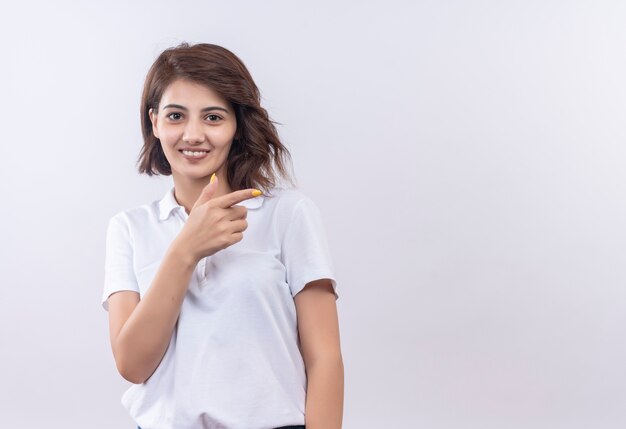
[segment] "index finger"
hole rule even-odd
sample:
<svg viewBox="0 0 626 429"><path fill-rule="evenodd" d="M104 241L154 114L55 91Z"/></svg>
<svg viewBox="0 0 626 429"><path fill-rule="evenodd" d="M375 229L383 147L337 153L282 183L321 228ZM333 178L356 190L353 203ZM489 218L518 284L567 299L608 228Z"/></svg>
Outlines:
<svg viewBox="0 0 626 429"><path fill-rule="evenodd" d="M248 189L240 190L232 192L228 194L213 199L214 203L219 207L224 208L228 208L245 200L256 197L263 194L259 190L252 188Z"/></svg>

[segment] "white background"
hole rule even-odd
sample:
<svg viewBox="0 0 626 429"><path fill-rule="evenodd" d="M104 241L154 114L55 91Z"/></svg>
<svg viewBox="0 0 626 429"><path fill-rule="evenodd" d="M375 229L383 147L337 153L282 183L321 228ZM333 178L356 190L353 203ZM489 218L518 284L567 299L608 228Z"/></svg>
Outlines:
<svg viewBox="0 0 626 429"><path fill-rule="evenodd" d="M172 178L139 176L135 165L140 148L139 101L145 73L160 51L181 41L219 43L236 53L247 64L286 145L291 149L299 187L321 207L337 272L342 348L345 367L344 428L595 428L626 427L626 226L626 125L626 3L619 1L392 1L238 2L143 1L15 2L3 4L0 20L0 157L1 161L0 428L135 428L119 401L128 384L117 374L109 345L107 314L101 307L106 224L113 213L161 198Z"/></svg>

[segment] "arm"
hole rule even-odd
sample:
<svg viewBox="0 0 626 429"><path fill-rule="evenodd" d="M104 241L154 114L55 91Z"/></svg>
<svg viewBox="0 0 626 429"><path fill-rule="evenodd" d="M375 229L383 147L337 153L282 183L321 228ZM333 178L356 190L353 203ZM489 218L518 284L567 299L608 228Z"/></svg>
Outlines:
<svg viewBox="0 0 626 429"><path fill-rule="evenodd" d="M184 299L189 282L198 262L182 250L183 248L176 239L170 246L159 267L151 286L141 300L135 291L123 291L112 294L109 298L109 330L112 349L118 370L125 379L136 384L144 383L152 374L157 367L166 351Z"/></svg>
<svg viewBox="0 0 626 429"><path fill-rule="evenodd" d="M326 278L308 283L294 298L296 306L301 347L307 374L307 387L305 417L307 429L340 429L342 425L343 407L344 375L343 363L341 353L336 301L330 281Z"/></svg>
<svg viewBox="0 0 626 429"><path fill-rule="evenodd" d="M247 208L235 205L245 200L258 196L261 192L255 189L238 190L213 199L219 181L214 173L210 181L196 201L182 230L169 246L150 287L141 300L135 291L116 292L109 297L109 317L111 345L118 370L125 379L137 384L145 382L154 372L166 352L184 300L191 277L199 260L215 253L242 240L244 231L248 225L246 220Z"/></svg>

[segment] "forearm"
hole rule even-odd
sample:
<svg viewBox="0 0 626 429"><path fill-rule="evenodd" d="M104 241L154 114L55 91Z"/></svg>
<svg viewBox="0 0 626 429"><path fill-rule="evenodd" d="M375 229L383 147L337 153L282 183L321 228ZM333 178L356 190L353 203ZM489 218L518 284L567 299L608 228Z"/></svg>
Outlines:
<svg viewBox="0 0 626 429"><path fill-rule="evenodd" d="M305 426L309 429L341 429L342 425L344 388L344 371L342 359L340 357L335 359L327 359L319 360L307 367L307 385L305 419Z"/></svg>
<svg viewBox="0 0 626 429"><path fill-rule="evenodd" d="M197 262L183 251L181 246L174 242L168 249L162 261L150 287L139 302L120 331L115 346L115 356L123 376L130 381L139 384L149 378L157 367L166 351L184 299L189 283Z"/></svg>

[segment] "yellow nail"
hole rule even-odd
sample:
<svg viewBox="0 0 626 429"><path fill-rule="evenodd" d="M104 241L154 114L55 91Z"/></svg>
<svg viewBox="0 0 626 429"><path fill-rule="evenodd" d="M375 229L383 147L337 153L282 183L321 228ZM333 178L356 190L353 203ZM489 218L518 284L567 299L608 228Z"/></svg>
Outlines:
<svg viewBox="0 0 626 429"><path fill-rule="evenodd" d="M263 194L262 193L260 190L255 189L252 191L252 195L255 197Z"/></svg>
<svg viewBox="0 0 626 429"><path fill-rule="evenodd" d="M210 179L210 183L213 183L214 179L215 179L216 175L217 174L213 173Z"/></svg>

